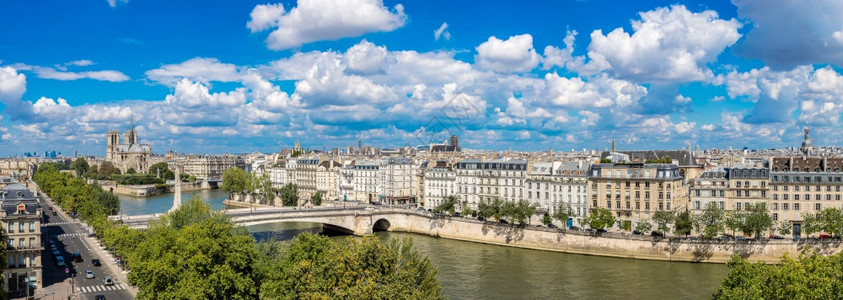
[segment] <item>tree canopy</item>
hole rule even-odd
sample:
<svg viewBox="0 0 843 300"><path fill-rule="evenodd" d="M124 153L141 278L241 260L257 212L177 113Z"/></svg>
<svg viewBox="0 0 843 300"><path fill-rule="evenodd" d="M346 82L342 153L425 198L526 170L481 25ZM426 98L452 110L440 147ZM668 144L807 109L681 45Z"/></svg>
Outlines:
<svg viewBox="0 0 843 300"><path fill-rule="evenodd" d="M686 236L690 234L693 227L693 222L689 212L688 211L684 211L675 217L674 223L675 223L674 229L674 233L678 235L686 235Z"/></svg>
<svg viewBox="0 0 843 300"><path fill-rule="evenodd" d="M312 205L316 206L320 206L322 203L323 194L321 192L317 192L311 197L310 201Z"/></svg>
<svg viewBox="0 0 843 300"><path fill-rule="evenodd" d="M615 216L608 209L601 207L597 207L592 209L590 214L584 220L591 228L596 229L604 229L612 227L615 224L616 220Z"/></svg>
<svg viewBox="0 0 843 300"><path fill-rule="evenodd" d="M670 225L674 222L674 215L672 212L660 210L660 211L655 212L652 218L654 222L656 222L657 226L657 230L663 234L667 233L670 229Z"/></svg>
<svg viewBox="0 0 843 300"><path fill-rule="evenodd" d="M71 164L71 168L76 171L76 176L80 177L84 176L88 171L90 167L86 159L81 157L74 160Z"/></svg>
<svg viewBox="0 0 843 300"><path fill-rule="evenodd" d="M815 214L807 213L803 214L803 224L802 226L806 234L811 234L817 232L823 232L835 236L840 236L843 232L843 211L837 208L832 207L828 207L819 211Z"/></svg>
<svg viewBox="0 0 843 300"><path fill-rule="evenodd" d="M813 250L805 250L795 260L785 255L778 266L761 262L751 263L736 255L728 263L729 273L713 296L714 299L840 299L843 288L843 259L843 253L826 256L820 255Z"/></svg>
<svg viewBox="0 0 843 300"><path fill-rule="evenodd" d="M694 226L697 232L701 233L706 238L713 238L725 230L724 221L725 217L725 213L716 202L708 202L705 206L701 214L697 215L694 219Z"/></svg>
<svg viewBox="0 0 843 300"><path fill-rule="evenodd" d="M447 212L449 214L453 215L455 211L457 205L459 201L458 196L450 195L443 198L442 202L440 204L433 208L432 212L437 213Z"/></svg>
<svg viewBox="0 0 843 300"><path fill-rule="evenodd" d="M298 189L296 184L292 183L288 183L280 189L279 193L281 198L283 206L298 206Z"/></svg>

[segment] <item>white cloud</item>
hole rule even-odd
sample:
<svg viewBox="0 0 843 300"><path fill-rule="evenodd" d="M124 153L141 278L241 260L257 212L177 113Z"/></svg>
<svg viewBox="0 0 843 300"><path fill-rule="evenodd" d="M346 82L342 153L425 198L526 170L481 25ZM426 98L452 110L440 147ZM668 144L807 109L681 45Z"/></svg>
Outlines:
<svg viewBox="0 0 843 300"><path fill-rule="evenodd" d="M385 64L387 63L388 52L385 46L377 46L372 43L365 40L362 40L361 42L349 48L343 57L343 62L348 66L347 70L360 74L369 74L380 73L384 71Z"/></svg>
<svg viewBox="0 0 843 300"><path fill-rule="evenodd" d="M121 3L125 4L129 2L129 0L107 0L108 3L111 8L112 6L112 8L117 6L118 2L123 2Z"/></svg>
<svg viewBox="0 0 843 300"><path fill-rule="evenodd" d="M181 80L176 84L174 94L167 96L165 102L186 109L209 109L213 108L222 109L239 106L246 102L246 97L244 91L240 89L227 93L210 93L208 88L204 85L198 82L192 82L186 78Z"/></svg>
<svg viewBox="0 0 843 300"><path fill-rule="evenodd" d="M713 124L706 124L701 126L701 129L705 131L713 131L715 127Z"/></svg>
<svg viewBox="0 0 843 300"><path fill-rule="evenodd" d="M749 20L752 24L752 29L747 33L745 41L736 46L736 52L750 58L758 58L774 69L790 69L800 65L830 63L843 66L843 44L840 32L843 27L843 18L839 17L843 11L843 2L834 0L795 1L791 0L766 1L762 0L733 0L732 2L737 8L738 16Z"/></svg>
<svg viewBox="0 0 843 300"><path fill-rule="evenodd" d="M449 40L451 36L450 32L447 31L448 25L445 21L438 29L434 30L434 36L437 41L441 38L440 37L444 39L445 40Z"/></svg>
<svg viewBox="0 0 843 300"><path fill-rule="evenodd" d="M554 66L564 67L568 67L572 69L582 65L583 57L574 57L573 55L575 38L578 33L575 31L568 31L563 41L566 47L563 50L553 46L546 46L544 52L544 56L542 60L543 69L549 69Z"/></svg>
<svg viewBox="0 0 843 300"><path fill-rule="evenodd" d="M533 48L532 37L530 34L510 36L507 40L502 40L492 36L485 42L476 47L477 53L475 57L475 64L480 68L504 73L519 72L526 72L531 70L539 63L539 56Z"/></svg>
<svg viewBox="0 0 843 300"><path fill-rule="evenodd" d="M0 67L0 100L7 104L7 101L19 101L26 90L26 77L23 73L18 73L17 70L11 67Z"/></svg>
<svg viewBox="0 0 843 300"><path fill-rule="evenodd" d="M390 102L396 100L396 96L388 86L377 84L362 76L344 74L345 66L335 53L327 52L320 57L308 71L304 79L296 82L295 95L302 97L304 103L312 108L328 104L348 104Z"/></svg>
<svg viewBox="0 0 843 300"><path fill-rule="evenodd" d="M575 71L587 74L605 70L611 72L619 78L632 80L638 82L677 82L704 81L714 76L706 64L714 61L723 50L736 42L742 36L737 30L742 26L737 20L719 20L717 12L711 10L695 13L690 11L682 5L675 5L668 8L658 8L654 10L640 13L641 20L632 21L632 36L621 28L617 28L605 35L600 29L592 32L588 52L589 61L586 65L575 67Z"/></svg>
<svg viewBox="0 0 843 300"><path fill-rule="evenodd" d="M280 19L284 15L285 11L282 3L273 4L256 5L250 14L250 20L247 24L247 26L253 33L269 29L269 28L278 27Z"/></svg>
<svg viewBox="0 0 843 300"><path fill-rule="evenodd" d="M212 81L229 82L234 82L242 79L237 67L234 64L222 63L216 58L204 58L196 57L178 64L172 64L164 65L159 68L145 72L148 78L152 80L168 86L173 86L182 79L186 78L192 81L198 81L207 84Z"/></svg>
<svg viewBox="0 0 843 300"><path fill-rule="evenodd" d="M597 108L613 106L625 107L633 104L647 93L646 88L621 80L613 79L607 76L602 76L594 77L588 82L579 77L568 78L562 77L554 73L547 73L545 77L547 88L545 94L551 104L556 106L572 108Z"/></svg>
<svg viewBox="0 0 843 300"><path fill-rule="evenodd" d="M85 66L89 66L94 64L94 62L90 60L74 60L76 61L72 61L65 64L66 65L81 66L79 67Z"/></svg>
<svg viewBox="0 0 843 300"><path fill-rule="evenodd" d="M298 6L285 13L283 9L276 6L257 5L252 12L252 17L247 25L253 32L273 28L277 28L270 33L266 41L268 48L275 50L294 48L315 41L335 40L348 37L354 37L373 32L389 32L403 26L406 20L402 5L398 4L392 9L386 8L381 0L354 0L340 1L318 0L298 0Z"/></svg>
<svg viewBox="0 0 843 300"><path fill-rule="evenodd" d="M79 72L74 72L60 71L54 68L50 67L35 66L23 64L13 64L14 67L19 70L28 71L32 71L40 78L66 81L70 80L91 79L102 81L117 82L121 82L129 80L130 78L121 72L114 70L87 71Z"/></svg>

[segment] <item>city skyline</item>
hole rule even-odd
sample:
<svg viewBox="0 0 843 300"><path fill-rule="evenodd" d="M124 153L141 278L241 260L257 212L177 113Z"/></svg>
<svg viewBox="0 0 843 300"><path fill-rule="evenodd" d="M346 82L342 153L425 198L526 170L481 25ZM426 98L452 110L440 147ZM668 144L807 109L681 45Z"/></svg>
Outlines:
<svg viewBox="0 0 843 300"><path fill-rule="evenodd" d="M838 145L843 88L843 36L842 3L827 0L808 3L747 1L618 3L602 1L551 1L526 4L506 2L482 6L470 3L357 0L331 5L326 1L214 3L207 5L119 0L78 3L2 3L0 9L10 13L0 24L9 29L0 45L0 143L2 156L49 148L64 153L104 154L107 130L127 131L132 120L143 144L150 144L155 154L171 149L189 153L275 152L300 140L304 146L332 149L363 143L384 148L440 143L455 133L465 148L494 150L605 149L614 138L619 149L678 149L690 144L706 149L791 147L799 144L804 127L810 127L817 146Z"/></svg>

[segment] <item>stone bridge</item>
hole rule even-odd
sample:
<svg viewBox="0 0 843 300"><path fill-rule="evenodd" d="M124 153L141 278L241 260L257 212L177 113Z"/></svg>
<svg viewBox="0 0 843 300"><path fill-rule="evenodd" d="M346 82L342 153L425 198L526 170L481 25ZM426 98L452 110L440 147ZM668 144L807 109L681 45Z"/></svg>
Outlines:
<svg viewBox="0 0 843 300"><path fill-rule="evenodd" d="M417 212L412 210L396 208L387 208L366 210L364 207L344 208L327 207L304 210L296 210L289 208L281 208L229 209L224 212L234 223L246 226L270 223L289 222L302 222L321 223L326 229L343 232L360 236L369 235L376 231L387 231L393 226L392 222L400 215L413 214L426 215L422 212ZM119 221L135 229L146 229L149 223L159 218L162 214L154 214L152 215L130 216L126 215L112 216L113 220Z"/></svg>

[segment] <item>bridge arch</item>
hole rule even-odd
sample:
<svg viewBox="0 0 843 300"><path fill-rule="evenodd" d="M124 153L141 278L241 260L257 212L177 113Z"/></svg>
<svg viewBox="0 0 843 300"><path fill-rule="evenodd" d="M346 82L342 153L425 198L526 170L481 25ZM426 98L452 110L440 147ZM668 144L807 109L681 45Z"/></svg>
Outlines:
<svg viewBox="0 0 843 300"><path fill-rule="evenodd" d="M389 221L385 218L381 218L376 221L373 225L372 230L373 232L382 231L388 231L391 225Z"/></svg>

